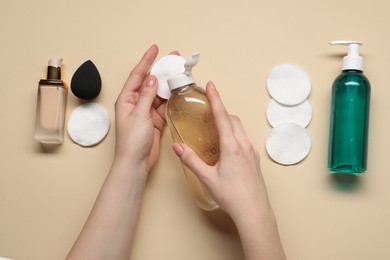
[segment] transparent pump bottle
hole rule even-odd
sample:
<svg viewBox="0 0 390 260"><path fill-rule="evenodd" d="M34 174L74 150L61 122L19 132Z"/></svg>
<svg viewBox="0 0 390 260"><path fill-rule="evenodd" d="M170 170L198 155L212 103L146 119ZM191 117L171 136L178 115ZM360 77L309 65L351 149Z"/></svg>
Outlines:
<svg viewBox="0 0 390 260"><path fill-rule="evenodd" d="M331 45L348 45L348 55L344 57L342 73L335 79L332 89L332 98L328 158L328 170L334 173L348 173L356 175L366 171L367 167L367 155L368 133L369 117L370 95L371 88L368 80L363 74L363 59L359 54L359 47L363 43L355 41L332 41Z"/></svg>
<svg viewBox="0 0 390 260"><path fill-rule="evenodd" d="M170 131L175 142L184 143L191 147L203 161L210 165L214 165L219 160L219 138L214 119L209 103L204 90L195 84L191 74L192 68L198 63L199 57L199 53L195 53L185 64L185 72L167 80L172 95L168 99L166 111L166 118ZM185 175L193 195L199 207L207 211L215 210L219 207L212 197L207 189L194 174L188 168L183 165Z"/></svg>
<svg viewBox="0 0 390 260"><path fill-rule="evenodd" d="M61 68L62 58L51 58L49 62L47 70L47 78L39 80L36 116L36 122L34 134L34 139L42 143L61 144L64 140L64 131L67 96L67 87L61 79Z"/></svg>

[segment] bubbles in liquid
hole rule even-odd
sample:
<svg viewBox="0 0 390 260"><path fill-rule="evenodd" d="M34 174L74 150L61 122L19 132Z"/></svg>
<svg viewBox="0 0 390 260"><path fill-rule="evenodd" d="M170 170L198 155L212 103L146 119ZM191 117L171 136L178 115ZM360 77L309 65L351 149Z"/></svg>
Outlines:
<svg viewBox="0 0 390 260"><path fill-rule="evenodd" d="M166 118L174 140L176 142L183 142L192 148L203 161L210 165L214 165L219 160L219 137L209 103L202 89L193 85L180 89L174 90L167 104ZM188 168L184 167L188 181L199 206L206 210L211 210L218 207L211 197L204 185L190 172Z"/></svg>

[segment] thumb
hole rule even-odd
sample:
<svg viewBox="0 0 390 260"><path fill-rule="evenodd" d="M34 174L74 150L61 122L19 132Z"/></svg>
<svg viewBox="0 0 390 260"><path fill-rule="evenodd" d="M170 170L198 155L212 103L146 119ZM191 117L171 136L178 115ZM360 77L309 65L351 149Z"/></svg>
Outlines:
<svg viewBox="0 0 390 260"><path fill-rule="evenodd" d="M201 159L199 157L190 147L185 144L174 143L172 147L177 156L180 158L181 162L193 172L202 182L206 184L208 178L208 174L207 173L210 169L211 166L208 165Z"/></svg>
<svg viewBox="0 0 390 260"><path fill-rule="evenodd" d="M151 107L156 96L157 90L157 78L153 75L149 75L146 79L143 84L138 102L137 109L138 109L143 113L149 113Z"/></svg>

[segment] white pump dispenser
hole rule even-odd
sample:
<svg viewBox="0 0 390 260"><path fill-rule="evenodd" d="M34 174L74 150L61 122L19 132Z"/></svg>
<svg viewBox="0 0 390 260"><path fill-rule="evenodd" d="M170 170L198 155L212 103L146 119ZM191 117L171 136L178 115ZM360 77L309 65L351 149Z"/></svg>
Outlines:
<svg viewBox="0 0 390 260"><path fill-rule="evenodd" d="M194 81L192 77L192 68L198 64L200 54L199 52L195 53L194 53L190 59L186 61L184 67L185 67L185 71L184 72L177 75L172 78L168 79L168 84L171 91L178 88L194 83Z"/></svg>
<svg viewBox="0 0 390 260"><path fill-rule="evenodd" d="M360 41L348 41L343 40L339 41L331 41L330 44L333 45L343 45L348 46L348 55L343 58L343 65L342 70L356 70L363 71L364 65L362 56L360 56L359 52L359 48L363 43Z"/></svg>
<svg viewBox="0 0 390 260"><path fill-rule="evenodd" d="M328 156L328 170L333 173L348 173L356 175L366 171L367 167L367 155L369 116L370 97L371 89L369 80L363 74L363 59L359 54L359 47L363 43L358 41L335 41L329 43L332 45L348 45L348 55L343 58L343 71L334 81L332 87L332 95Z"/></svg>
<svg viewBox="0 0 390 260"><path fill-rule="evenodd" d="M61 65L63 60L64 59L60 58L54 57L56 58L51 58L48 63L49 66L56 67L61 67Z"/></svg>

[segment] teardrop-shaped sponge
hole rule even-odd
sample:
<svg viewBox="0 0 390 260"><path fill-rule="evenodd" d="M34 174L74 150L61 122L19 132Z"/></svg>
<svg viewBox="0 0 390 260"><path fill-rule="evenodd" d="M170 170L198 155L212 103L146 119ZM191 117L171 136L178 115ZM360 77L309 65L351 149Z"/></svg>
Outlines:
<svg viewBox="0 0 390 260"><path fill-rule="evenodd" d="M95 65L91 60L88 60L82 64L76 71L73 76L71 82L71 90L75 96L81 99L86 100L90 100L96 98L100 94L101 88L101 84L102 84L100 75Z"/></svg>

